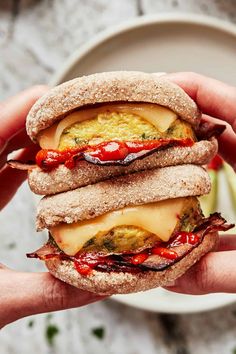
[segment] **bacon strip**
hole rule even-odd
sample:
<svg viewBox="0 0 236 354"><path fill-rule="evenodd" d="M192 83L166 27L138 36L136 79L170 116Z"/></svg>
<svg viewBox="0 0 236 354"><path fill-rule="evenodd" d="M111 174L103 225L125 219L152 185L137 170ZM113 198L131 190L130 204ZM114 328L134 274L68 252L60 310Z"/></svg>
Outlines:
<svg viewBox="0 0 236 354"><path fill-rule="evenodd" d="M226 125L213 123L202 120L197 130L196 131L196 135L199 141L200 140L207 140L213 137L217 138L218 137L223 133L226 128Z"/></svg>
<svg viewBox="0 0 236 354"><path fill-rule="evenodd" d="M64 255L66 257L68 257L58 248L53 245L48 241L48 242L41 247L37 250L31 253L28 253L25 255L29 258L37 258L41 260L45 260L49 258L58 258Z"/></svg>
<svg viewBox="0 0 236 354"><path fill-rule="evenodd" d="M170 266L179 261L188 254L203 241L205 235L217 231L225 231L233 227L233 224L226 224L226 220L218 213L214 213L209 218L205 218L201 224L194 229L193 233L198 235L199 241L194 244L184 243L186 244L178 244L175 238L167 243L165 243L165 247L176 252L179 256L175 259L168 259L158 255L152 254L142 263L137 265L131 263L131 259L132 255L128 255L126 254L102 256L99 254L91 254L91 258L95 265L94 269L107 272L113 271L120 272L131 272L135 273L143 271L161 271L168 268ZM30 258L38 258L42 260L46 260L50 258L57 258L74 261L77 260L77 257L70 257L63 253L60 249L49 242L36 251L26 255Z"/></svg>
<svg viewBox="0 0 236 354"><path fill-rule="evenodd" d="M19 170L31 170L33 169L38 166L35 164L36 163L31 161L25 162L26 163L16 160L10 160L6 162L8 163L7 164L11 167Z"/></svg>

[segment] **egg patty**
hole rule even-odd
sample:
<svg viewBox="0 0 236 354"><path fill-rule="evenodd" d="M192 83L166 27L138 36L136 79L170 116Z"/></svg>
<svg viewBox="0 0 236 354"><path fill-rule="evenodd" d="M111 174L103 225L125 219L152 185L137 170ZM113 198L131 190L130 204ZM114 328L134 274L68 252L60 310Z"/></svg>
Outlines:
<svg viewBox="0 0 236 354"><path fill-rule="evenodd" d="M58 148L61 150L82 146L86 144L95 145L105 141L117 140L120 141L127 141L148 139L173 138L180 139L185 138L189 138L196 140L194 133L189 123L185 122L180 119L176 119L165 132L158 131L156 127L146 120L139 116L134 114L118 112L105 112L98 114L96 118L95 118L76 123L65 129L61 135Z"/></svg>
<svg viewBox="0 0 236 354"><path fill-rule="evenodd" d="M145 249L153 247L160 240L157 235L154 234L135 226L128 226L124 225L113 228L106 233L98 233L84 245L80 252L100 252L105 254L108 253L121 253L125 252L130 253L135 253L140 252ZM195 197L186 197L185 202L180 214L176 216L176 226L174 230L173 235L178 231L186 231L191 232L200 221L202 220L203 216L198 199Z"/></svg>

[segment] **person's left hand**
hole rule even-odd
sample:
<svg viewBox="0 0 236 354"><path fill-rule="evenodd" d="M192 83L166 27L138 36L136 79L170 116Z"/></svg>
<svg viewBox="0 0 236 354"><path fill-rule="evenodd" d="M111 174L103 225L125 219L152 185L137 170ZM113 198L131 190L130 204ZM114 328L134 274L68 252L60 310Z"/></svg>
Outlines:
<svg viewBox="0 0 236 354"><path fill-rule="evenodd" d="M11 270L0 264L0 324L0 328L11 322L23 317L34 314L53 311L82 306L104 298L104 297L84 291L78 289L60 281L46 272L42 273L24 273ZM27 178L27 172L10 168L6 163L8 154L17 150L22 149L17 155L17 158L25 161L33 159L38 147L32 143L26 133L25 126L25 119L31 107L40 96L46 92L47 86L36 86L13 97L8 99L0 104L0 210L9 202L21 184Z"/></svg>

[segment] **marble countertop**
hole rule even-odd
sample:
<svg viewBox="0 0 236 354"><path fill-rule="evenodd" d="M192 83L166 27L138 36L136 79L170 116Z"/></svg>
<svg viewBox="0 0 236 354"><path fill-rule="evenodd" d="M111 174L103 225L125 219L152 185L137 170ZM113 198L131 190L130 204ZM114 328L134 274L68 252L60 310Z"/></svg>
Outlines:
<svg viewBox="0 0 236 354"><path fill-rule="evenodd" d="M170 315L150 313L119 304L111 300L107 300L83 308L35 316L21 320L8 326L0 332L0 353L9 354L29 353L112 354L157 354L232 354L236 352L236 305L205 313L190 315ZM236 2L232 0L119 0L5 0L0 2L0 45L1 49L0 74L0 97L3 99L32 84L47 83L53 74L64 62L72 52L102 30L143 14L169 12L190 12L215 16L236 23ZM35 201L26 184L24 184L12 201L0 214L1 236L0 261L12 268L28 271L36 271L43 268L39 262L30 261L25 258L25 253L38 247L46 237L35 233L34 228L34 211ZM59 329L50 345L47 339L46 332L49 326ZM103 332L103 339L94 333L95 328Z"/></svg>

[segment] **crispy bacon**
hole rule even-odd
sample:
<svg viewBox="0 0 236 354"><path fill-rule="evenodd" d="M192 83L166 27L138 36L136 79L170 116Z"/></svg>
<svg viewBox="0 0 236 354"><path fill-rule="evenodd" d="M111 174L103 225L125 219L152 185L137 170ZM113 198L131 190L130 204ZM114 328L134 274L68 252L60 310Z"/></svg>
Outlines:
<svg viewBox="0 0 236 354"><path fill-rule="evenodd" d="M151 254L148 249L144 251L149 255L147 256L143 263L137 264L132 263L133 255L127 254L111 255L105 256L98 253L84 254L72 257L68 256L57 247L50 242L49 242L38 250L27 255L27 257L34 258L38 258L42 260L46 260L50 258L57 258L79 262L83 263L83 261L92 265L92 268L100 271L109 272L113 271L118 272L131 272L135 273L143 271L161 271L169 267L180 260L188 254L202 242L205 235L217 231L225 231L233 227L233 224L226 224L226 220L218 213L214 213L209 217L204 219L193 231L198 237L193 244L188 242L184 243L178 242L178 237L174 237L167 243L161 243L161 247L165 247L170 251L174 251L177 255L177 259L169 259L155 254Z"/></svg>
<svg viewBox="0 0 236 354"><path fill-rule="evenodd" d="M195 226L194 232L199 234L199 232L203 232L204 234L216 231L226 231L234 227L234 224L227 224L225 219L222 217L220 213L216 212L212 214L207 218L203 219L203 223L202 221L201 224L196 227Z"/></svg>
<svg viewBox="0 0 236 354"><path fill-rule="evenodd" d="M59 248L55 246L50 242L49 241L37 250L31 253L28 253L26 254L28 258L37 258L41 260L45 260L49 258L57 258L63 256L63 255L66 256Z"/></svg>
<svg viewBox="0 0 236 354"><path fill-rule="evenodd" d="M26 162L25 163L17 160L10 160L6 162L8 163L7 164L11 167L19 170L30 170L34 169L37 165L36 166L35 162L30 161Z"/></svg>
<svg viewBox="0 0 236 354"><path fill-rule="evenodd" d="M213 137L217 138L218 137L223 133L226 128L226 125L213 123L202 120L197 130L196 131L196 135L199 141L200 140L207 140Z"/></svg>

